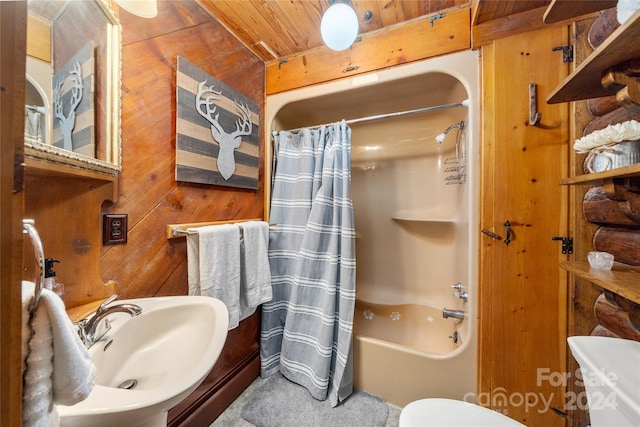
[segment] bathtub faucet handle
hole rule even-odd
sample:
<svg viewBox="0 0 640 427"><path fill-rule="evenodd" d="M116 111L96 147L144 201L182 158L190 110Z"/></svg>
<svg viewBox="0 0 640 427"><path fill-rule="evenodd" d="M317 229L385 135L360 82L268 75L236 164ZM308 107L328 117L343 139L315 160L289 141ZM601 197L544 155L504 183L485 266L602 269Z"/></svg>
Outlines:
<svg viewBox="0 0 640 427"><path fill-rule="evenodd" d="M468 292L464 291L463 292L463 287L461 283L459 283L459 282L455 284L450 286L456 290L453 292L453 296L457 298L461 299L465 302L467 302L469 297Z"/></svg>
<svg viewBox="0 0 640 427"><path fill-rule="evenodd" d="M468 300L469 296L467 292L465 291L461 292L454 292L454 296L458 298L463 300L466 303Z"/></svg>

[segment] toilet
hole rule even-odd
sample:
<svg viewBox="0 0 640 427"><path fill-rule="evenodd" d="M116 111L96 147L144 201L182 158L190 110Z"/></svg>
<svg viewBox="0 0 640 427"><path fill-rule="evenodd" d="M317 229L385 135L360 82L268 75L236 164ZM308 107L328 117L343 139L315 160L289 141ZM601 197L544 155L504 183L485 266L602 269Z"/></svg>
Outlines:
<svg viewBox="0 0 640 427"><path fill-rule="evenodd" d="M399 427L465 427L476 426L480 427L484 426L489 427L523 427L524 425L510 418L492 410L470 403L451 399L435 398L428 398L409 403L402 409L399 420Z"/></svg>
<svg viewBox="0 0 640 427"><path fill-rule="evenodd" d="M626 339L596 336L574 336L567 339L573 356L580 365L581 379L585 386L587 404L591 422L591 427L607 427L611 426L624 427L635 427L640 426L640 342Z"/></svg>

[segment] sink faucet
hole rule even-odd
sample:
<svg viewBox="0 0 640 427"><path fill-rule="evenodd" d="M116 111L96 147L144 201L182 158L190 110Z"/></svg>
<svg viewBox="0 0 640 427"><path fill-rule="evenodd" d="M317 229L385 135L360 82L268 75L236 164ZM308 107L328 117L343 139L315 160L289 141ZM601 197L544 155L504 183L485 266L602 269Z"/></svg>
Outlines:
<svg viewBox="0 0 640 427"><path fill-rule="evenodd" d="M142 308L138 305L126 303L109 306L108 305L119 297L116 293L107 298L98 308L91 318L88 317L75 324L78 329L78 334L85 345L88 349L96 342L100 340L111 328L110 322L106 317L111 314L120 312L130 314L132 317L141 314ZM103 319L105 319L105 326L100 334L96 334L98 326Z"/></svg>

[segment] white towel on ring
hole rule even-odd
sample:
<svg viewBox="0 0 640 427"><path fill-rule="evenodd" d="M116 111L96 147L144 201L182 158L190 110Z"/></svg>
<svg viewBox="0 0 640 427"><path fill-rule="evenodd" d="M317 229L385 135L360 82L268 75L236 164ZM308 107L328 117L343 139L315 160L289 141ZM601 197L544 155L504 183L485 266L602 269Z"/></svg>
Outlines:
<svg viewBox="0 0 640 427"><path fill-rule="evenodd" d="M43 288L40 300L31 317L30 326L32 333L28 343L28 352L24 377L23 402L23 426L44 426L57 425L58 421L54 404L73 405L87 398L95 383L96 372L87 350L67 315L63 302L56 294L49 290Z"/></svg>
<svg viewBox="0 0 640 427"><path fill-rule="evenodd" d="M29 310L34 297L35 283L27 281L22 281L22 331L21 336L22 340L21 347L23 366L23 373L26 369L26 359L28 355L29 344L29 340L32 334L32 329L30 323L30 312Z"/></svg>

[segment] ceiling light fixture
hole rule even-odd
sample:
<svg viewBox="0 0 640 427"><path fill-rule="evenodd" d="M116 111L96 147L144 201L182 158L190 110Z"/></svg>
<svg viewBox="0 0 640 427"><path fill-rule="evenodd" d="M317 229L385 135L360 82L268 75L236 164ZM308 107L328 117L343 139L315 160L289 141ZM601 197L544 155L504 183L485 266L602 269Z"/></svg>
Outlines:
<svg viewBox="0 0 640 427"><path fill-rule="evenodd" d="M135 15L145 18L154 18L157 14L157 0L114 0L121 8Z"/></svg>
<svg viewBox="0 0 640 427"><path fill-rule="evenodd" d="M346 49L352 45L356 39L359 28L357 15L354 10L348 5L344 3L336 3L329 7L323 15L321 23L321 31L322 39L329 48L336 51L341 51Z"/></svg>

